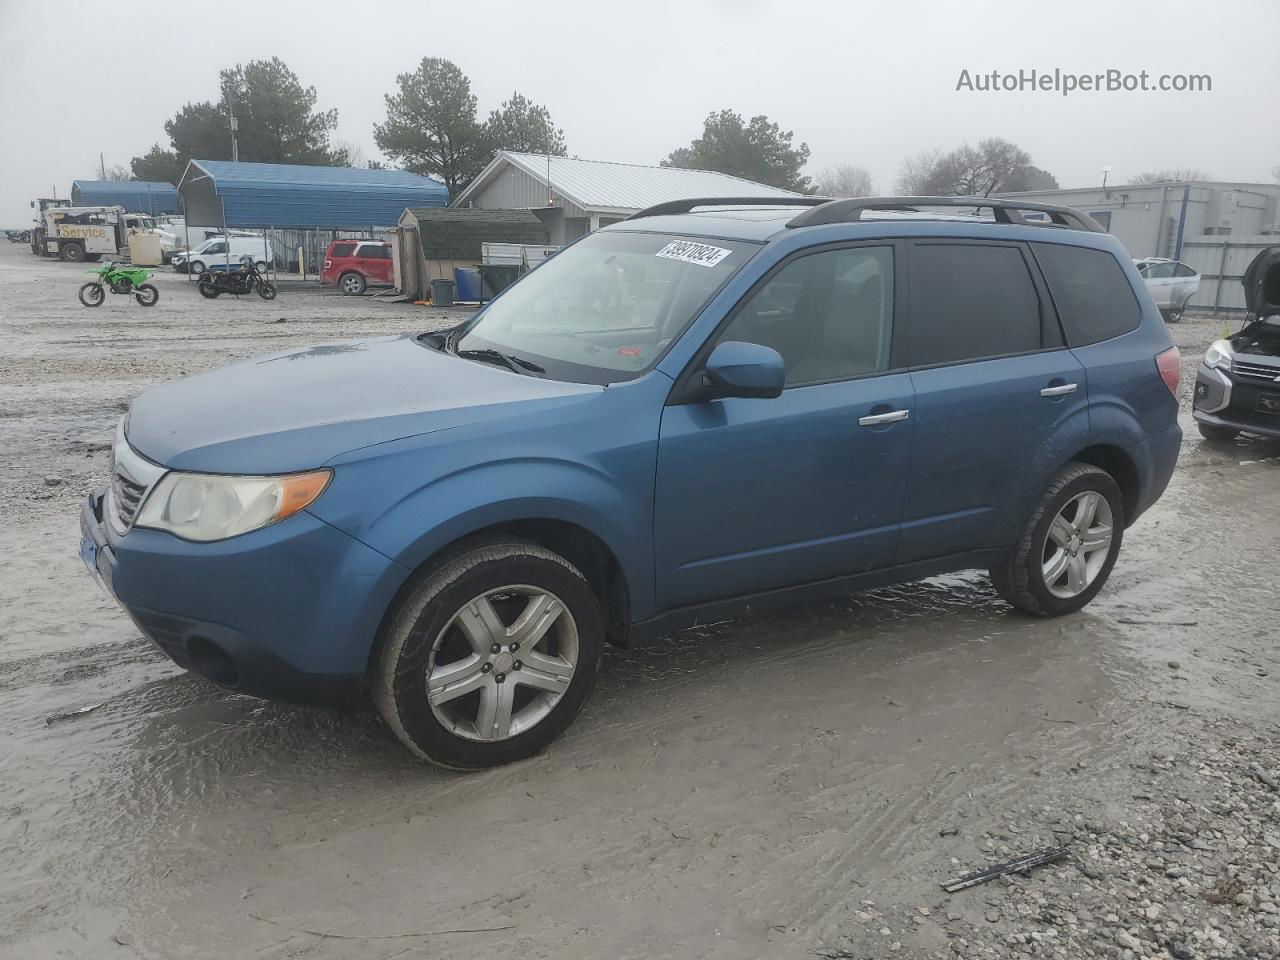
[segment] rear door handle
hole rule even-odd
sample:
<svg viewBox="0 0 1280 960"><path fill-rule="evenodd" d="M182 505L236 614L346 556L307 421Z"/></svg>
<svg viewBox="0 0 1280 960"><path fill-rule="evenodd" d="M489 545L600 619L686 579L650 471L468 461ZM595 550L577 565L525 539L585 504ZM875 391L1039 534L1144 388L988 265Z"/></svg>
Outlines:
<svg viewBox="0 0 1280 960"><path fill-rule="evenodd" d="M909 411L904 409L877 414L863 416L859 418L859 425L866 426L872 426L902 421L907 420L909 416Z"/></svg>
<svg viewBox="0 0 1280 960"><path fill-rule="evenodd" d="M1078 383L1069 383L1060 385L1045 387L1040 390L1041 397L1053 397L1065 395L1073 393L1078 389Z"/></svg>

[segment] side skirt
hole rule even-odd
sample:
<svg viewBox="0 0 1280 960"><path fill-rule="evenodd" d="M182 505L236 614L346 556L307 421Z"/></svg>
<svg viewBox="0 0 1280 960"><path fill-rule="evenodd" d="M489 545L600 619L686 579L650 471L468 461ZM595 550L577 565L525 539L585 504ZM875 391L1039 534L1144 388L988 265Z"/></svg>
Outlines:
<svg viewBox="0 0 1280 960"><path fill-rule="evenodd" d="M922 579L932 576L969 569L988 569L1006 559L1007 551L996 549L956 554L847 576L808 583L674 609L647 620L633 623L630 628L627 646L637 646L692 626L742 618L786 608Z"/></svg>

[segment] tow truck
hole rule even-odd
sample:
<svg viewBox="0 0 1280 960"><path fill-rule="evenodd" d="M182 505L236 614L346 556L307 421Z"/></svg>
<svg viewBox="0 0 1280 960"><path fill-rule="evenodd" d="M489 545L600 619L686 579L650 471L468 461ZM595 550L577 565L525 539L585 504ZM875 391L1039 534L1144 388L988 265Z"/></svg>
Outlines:
<svg viewBox="0 0 1280 960"><path fill-rule="evenodd" d="M120 206L45 206L46 201L42 200L37 227L32 232L32 248L35 255L56 256L67 262L98 261L104 254L113 257L127 252L129 236L137 232L154 232L155 219L145 214L130 213Z"/></svg>

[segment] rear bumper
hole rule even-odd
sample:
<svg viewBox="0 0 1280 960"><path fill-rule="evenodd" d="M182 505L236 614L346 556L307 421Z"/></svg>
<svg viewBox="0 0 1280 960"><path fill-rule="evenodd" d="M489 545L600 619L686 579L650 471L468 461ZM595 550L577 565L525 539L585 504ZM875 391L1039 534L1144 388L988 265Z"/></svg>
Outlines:
<svg viewBox="0 0 1280 960"><path fill-rule="evenodd" d="M224 687L255 696L311 704L340 706L362 696L369 654L384 613L409 571L305 511L270 527L217 543L191 543L159 531L135 529L120 537L103 521L101 490L85 500L81 510L82 557L92 573L125 610L145 636L178 665L198 673Z"/></svg>

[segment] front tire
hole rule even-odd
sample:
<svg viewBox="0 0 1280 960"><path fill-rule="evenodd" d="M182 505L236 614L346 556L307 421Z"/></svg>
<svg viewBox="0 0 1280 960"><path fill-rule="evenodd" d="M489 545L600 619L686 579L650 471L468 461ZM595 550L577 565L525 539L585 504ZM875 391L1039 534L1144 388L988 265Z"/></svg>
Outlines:
<svg viewBox="0 0 1280 960"><path fill-rule="evenodd" d="M1007 562L991 569L990 575L997 592L1015 608L1037 616L1058 616L1080 610L1094 598L1109 577L1122 543L1125 520L1124 502L1117 483L1106 471L1088 464L1070 463L1054 477L1037 504L1019 540L1011 550Z"/></svg>
<svg viewBox="0 0 1280 960"><path fill-rule="evenodd" d="M62 260L66 262L79 263L84 261L86 256L84 247L78 243L68 243L59 246L59 255Z"/></svg>
<svg viewBox="0 0 1280 960"><path fill-rule="evenodd" d="M196 260L191 262L188 268L189 272L197 276L204 274L206 270L206 266L204 262L199 260Z"/></svg>
<svg viewBox="0 0 1280 960"><path fill-rule="evenodd" d="M134 294L137 301L141 306L146 307L154 306L159 301L159 294L158 290L154 285L148 284L143 284L135 288Z"/></svg>
<svg viewBox="0 0 1280 960"><path fill-rule="evenodd" d="M87 307L96 307L101 305L105 299L105 290L101 283L94 282L87 282L79 290L79 298L81 303Z"/></svg>
<svg viewBox="0 0 1280 960"><path fill-rule="evenodd" d="M273 300L276 295L276 286L270 282L260 278L257 282L257 294L264 300Z"/></svg>
<svg viewBox="0 0 1280 960"><path fill-rule="evenodd" d="M1201 435L1205 440L1216 443L1229 443L1234 441L1241 432L1235 429L1197 422L1197 427Z"/></svg>
<svg viewBox="0 0 1280 960"><path fill-rule="evenodd" d="M348 272L341 275L338 282L339 289L346 295L361 295L365 292L367 284L364 278L361 274L353 272Z"/></svg>
<svg viewBox="0 0 1280 960"><path fill-rule="evenodd" d="M450 769L479 769L524 759L543 749L569 725L585 703L594 684L603 652L604 622L598 602L582 574L558 554L528 541L480 539L464 545L422 576L398 604L385 627L372 683L376 706L397 737L419 757Z"/></svg>

